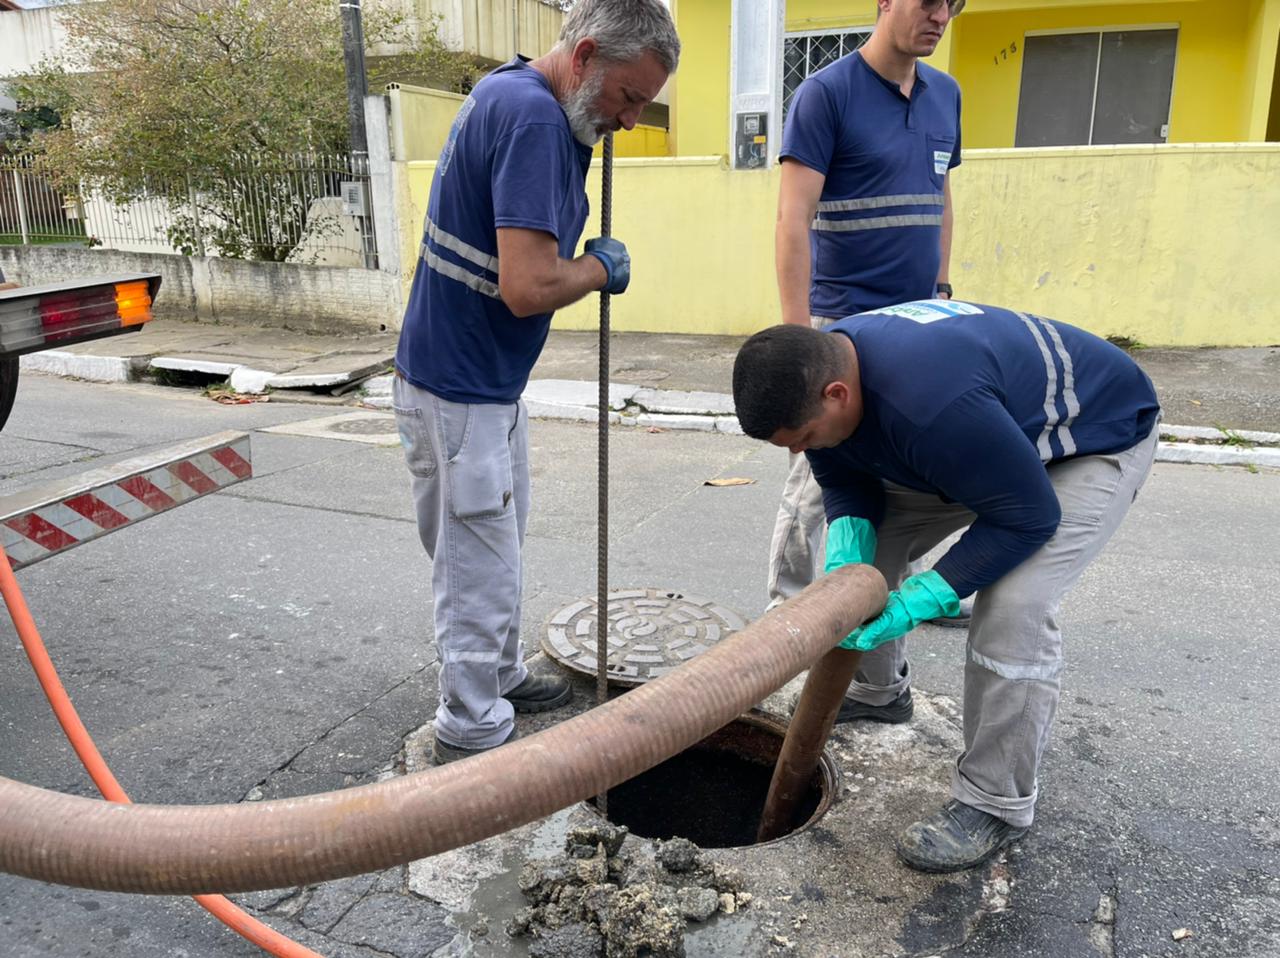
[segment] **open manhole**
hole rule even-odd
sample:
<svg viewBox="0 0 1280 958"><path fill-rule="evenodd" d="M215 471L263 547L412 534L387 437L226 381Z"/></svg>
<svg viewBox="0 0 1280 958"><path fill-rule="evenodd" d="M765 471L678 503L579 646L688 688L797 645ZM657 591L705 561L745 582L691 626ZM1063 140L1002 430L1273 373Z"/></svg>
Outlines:
<svg viewBox="0 0 1280 958"><path fill-rule="evenodd" d="M608 679L611 684L634 687L668 672L746 625L741 616L709 599L677 591L651 588L613 591L608 595ZM541 643L547 654L569 668L595 677L597 669L597 636L598 603L594 597L573 603L551 616Z"/></svg>
<svg viewBox="0 0 1280 958"><path fill-rule="evenodd" d="M762 714L747 713L686 751L607 791L607 818L616 825L623 825L640 837L661 840L683 837L704 848L728 848L754 845L771 778L787 729L781 722ZM792 822L781 838L809 827L825 814L839 791L839 769L825 750Z"/></svg>

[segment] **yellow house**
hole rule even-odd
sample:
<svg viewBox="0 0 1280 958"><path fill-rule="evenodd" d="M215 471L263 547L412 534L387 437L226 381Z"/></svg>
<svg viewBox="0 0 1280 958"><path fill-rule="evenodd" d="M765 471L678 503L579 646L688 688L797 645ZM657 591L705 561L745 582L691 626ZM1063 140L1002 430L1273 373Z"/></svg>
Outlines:
<svg viewBox="0 0 1280 958"><path fill-rule="evenodd" d="M1280 142L1280 106L1280 0L969 0L930 61L956 76L962 87L964 162L952 175L957 218L950 279L962 298L1031 310L1110 335L1154 345L1272 345L1280 343L1280 311L1273 308L1275 263L1280 261ZM613 329L746 335L779 319L773 264L773 227L779 176L776 160L785 105L804 76L863 43L875 23L875 0L671 0L683 46L681 66L669 87L668 131L619 137L613 180L613 230L632 250L634 280L626 295L613 298ZM400 153L404 280L412 275L435 151ZM599 310L592 298L556 313L557 328L595 329ZM434 109L442 133L457 103L438 103ZM599 229L596 195L587 237Z"/></svg>
<svg viewBox="0 0 1280 958"><path fill-rule="evenodd" d="M957 77L964 94L964 143L966 148L1163 143L1252 142L1280 140L1280 0L1086 0L969 0L929 62ZM685 51L672 98L672 155L726 154L730 152L730 59L736 22L733 0L677 0L675 11ZM783 107L803 77L862 44L875 22L875 0L753 0L763 5L778 4L783 21L781 61L775 67Z"/></svg>

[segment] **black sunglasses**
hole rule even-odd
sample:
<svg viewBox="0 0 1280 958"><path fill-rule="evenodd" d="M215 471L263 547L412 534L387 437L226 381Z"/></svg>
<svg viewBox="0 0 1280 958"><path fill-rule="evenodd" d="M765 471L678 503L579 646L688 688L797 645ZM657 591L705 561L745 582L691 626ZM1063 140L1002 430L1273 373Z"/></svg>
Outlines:
<svg viewBox="0 0 1280 958"><path fill-rule="evenodd" d="M936 11L945 1L949 8L949 15L953 18L959 15L965 6L966 0L921 0L921 5L923 9L931 13Z"/></svg>

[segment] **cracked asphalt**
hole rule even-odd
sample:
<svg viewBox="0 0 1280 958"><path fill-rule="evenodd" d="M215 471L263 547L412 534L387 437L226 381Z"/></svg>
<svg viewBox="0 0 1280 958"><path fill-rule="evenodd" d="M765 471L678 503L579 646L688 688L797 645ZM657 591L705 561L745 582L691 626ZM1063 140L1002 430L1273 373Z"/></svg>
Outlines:
<svg viewBox="0 0 1280 958"><path fill-rule="evenodd" d="M1280 656L1272 625L1280 559L1274 544L1280 472L1160 464L1117 538L1062 608L1069 666L1034 830L1005 857L983 870L952 877L917 876L894 862L892 833L944 798L962 678L963 633L927 627L912 645L921 709L908 728L843 727L832 741L845 784L831 813L813 828L773 847L714 853L748 873L757 902L692 934L689 955L865 956L1257 956L1280 956L1280 722L1273 707ZM399 449L254 431L254 479L20 571L17 576L69 692L120 781L136 801L176 804L251 801L347 787L403 772L406 740L430 718L435 688L427 561L418 544ZM620 586L678 587L707 596L751 619L762 611L765 552L786 464L783 453L733 435L612 430L611 581ZM100 385L24 374L13 418L0 436L0 494L223 428L254 429L330 415L331 409L275 402L225 408L184 390L142 385ZM328 958L524 954L501 932L502 880L476 880L470 916L401 867L311 887L234 896L241 905ZM8 956L249 956L261 954L184 899L97 893L0 875L0 954ZM530 653L548 616L595 588L595 427L535 422L531 438L535 503L528 533L525 634ZM0 775L64 792L95 794L56 725L6 620L0 662ZM554 847L554 822L464 852L509 862L528 848ZM712 489L702 483L718 476L752 479L752 484ZM490 929L483 940L465 932L481 923Z"/></svg>

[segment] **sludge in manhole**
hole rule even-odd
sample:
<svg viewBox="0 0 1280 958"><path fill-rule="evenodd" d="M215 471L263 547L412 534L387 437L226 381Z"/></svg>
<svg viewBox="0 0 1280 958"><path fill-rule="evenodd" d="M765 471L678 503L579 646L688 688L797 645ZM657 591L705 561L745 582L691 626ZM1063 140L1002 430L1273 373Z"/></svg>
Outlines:
<svg viewBox="0 0 1280 958"><path fill-rule="evenodd" d="M760 714L741 717L688 750L607 791L607 818L616 825L624 825L640 837L663 840L681 836L704 848L740 847L754 845L776 761L785 735L785 726ZM826 812L838 790L838 772L825 752L786 834L793 834L816 821Z"/></svg>

